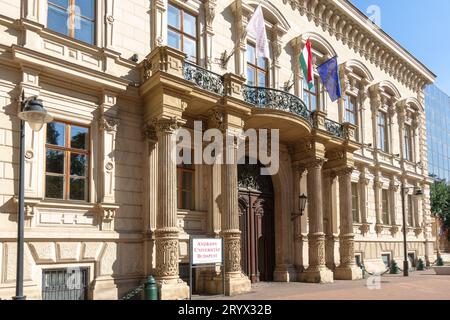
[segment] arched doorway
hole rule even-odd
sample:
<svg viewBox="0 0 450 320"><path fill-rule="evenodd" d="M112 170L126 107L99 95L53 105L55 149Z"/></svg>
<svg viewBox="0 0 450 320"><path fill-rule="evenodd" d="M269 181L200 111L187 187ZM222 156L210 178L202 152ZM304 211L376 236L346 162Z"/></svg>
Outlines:
<svg viewBox="0 0 450 320"><path fill-rule="evenodd" d="M274 194L272 180L270 176L262 176L260 173L261 165L242 164L238 166L239 206L239 220L241 233L241 258L242 270L250 279L252 283L263 281L273 281L273 275L275 267L275 240L274 217Z"/></svg>

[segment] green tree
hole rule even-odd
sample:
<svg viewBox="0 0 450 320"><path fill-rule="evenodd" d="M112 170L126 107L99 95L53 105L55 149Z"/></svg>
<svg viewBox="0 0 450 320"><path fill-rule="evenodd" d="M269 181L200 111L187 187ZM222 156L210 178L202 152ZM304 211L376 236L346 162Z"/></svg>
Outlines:
<svg viewBox="0 0 450 320"><path fill-rule="evenodd" d="M447 231L450 230L450 186L443 182L437 182L431 186L431 192L430 196L431 200L431 210L433 215L440 218L447 233L450 242L450 232Z"/></svg>

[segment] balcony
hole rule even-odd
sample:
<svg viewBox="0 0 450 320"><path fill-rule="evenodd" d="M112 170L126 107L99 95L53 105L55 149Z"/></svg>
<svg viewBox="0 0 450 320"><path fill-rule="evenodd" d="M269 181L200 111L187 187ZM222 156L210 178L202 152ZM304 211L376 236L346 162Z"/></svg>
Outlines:
<svg viewBox="0 0 450 320"><path fill-rule="evenodd" d="M256 87L244 85L243 88L242 93L244 101L259 108L264 108L284 111L298 116L306 120L311 124L312 124L311 114L303 101L296 96L286 92L274 89L260 87Z"/></svg>
<svg viewBox="0 0 450 320"><path fill-rule="evenodd" d="M269 109L281 111L289 113L299 117L307 121L314 128L320 127L314 120L314 113L310 112L304 102L298 97L287 92L271 88L242 85L242 90L240 94L245 102L257 108L264 109ZM227 95L225 87L225 81L223 76L184 60L183 62L182 73L184 79L190 82L196 87L219 96L223 96ZM324 128L329 134L336 138L345 139L346 135L344 125L326 118Z"/></svg>
<svg viewBox="0 0 450 320"><path fill-rule="evenodd" d="M223 76L220 75L198 66L190 62L184 61L183 68L183 73L184 79L193 82L195 86L218 95L224 95L224 85Z"/></svg>

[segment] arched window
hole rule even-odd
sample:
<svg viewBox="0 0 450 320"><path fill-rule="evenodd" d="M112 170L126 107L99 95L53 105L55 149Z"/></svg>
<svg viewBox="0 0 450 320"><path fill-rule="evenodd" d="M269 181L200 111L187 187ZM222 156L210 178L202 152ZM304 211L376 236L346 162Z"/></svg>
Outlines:
<svg viewBox="0 0 450 320"><path fill-rule="evenodd" d="M392 155L400 154L400 151L397 145L393 143L393 128L394 118L396 115L396 106L397 102L400 97L400 93L393 84L387 81L384 81L370 87L373 118L374 138L374 147L380 152Z"/></svg>
<svg viewBox="0 0 450 320"><path fill-rule="evenodd" d="M309 110L313 111L317 110L326 111L327 107L328 96L317 71L317 67L330 58L336 56L336 52L326 39L318 34L311 32L302 35L292 40L291 43L294 49L295 58L294 60L296 64L294 73L295 77L295 93L300 97L302 97ZM300 55L308 39L311 41L311 46L313 58L313 82L314 86L311 90L307 84L303 74L299 61Z"/></svg>
<svg viewBox="0 0 450 320"><path fill-rule="evenodd" d="M363 130L364 131L363 125L365 117L363 113L363 106L367 97L368 85L373 81L373 77L369 70L360 62L356 60L350 60L340 65L340 75L342 82L343 99L341 99L342 107L341 105L339 120L342 122L347 122L356 126L356 141L364 142Z"/></svg>

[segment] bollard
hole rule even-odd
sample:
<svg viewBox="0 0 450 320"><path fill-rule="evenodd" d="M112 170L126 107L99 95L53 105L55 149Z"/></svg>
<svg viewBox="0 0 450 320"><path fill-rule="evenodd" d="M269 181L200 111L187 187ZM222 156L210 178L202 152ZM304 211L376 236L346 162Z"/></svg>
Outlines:
<svg viewBox="0 0 450 320"><path fill-rule="evenodd" d="M144 288L145 300L158 300L158 287L155 280L153 276L149 276L145 284Z"/></svg>

